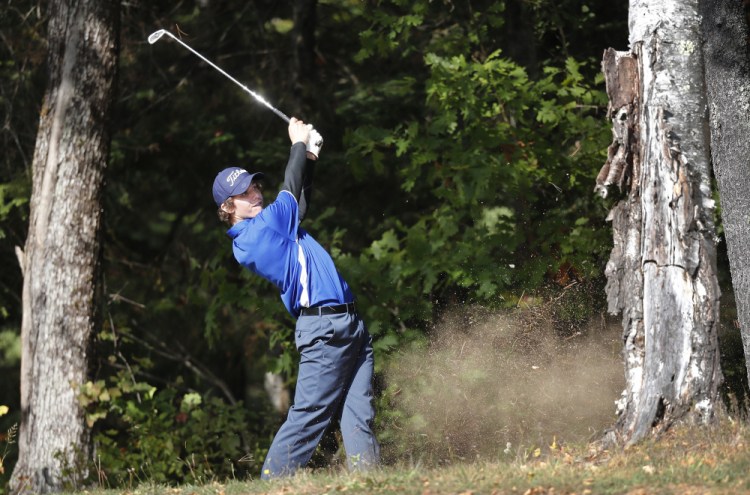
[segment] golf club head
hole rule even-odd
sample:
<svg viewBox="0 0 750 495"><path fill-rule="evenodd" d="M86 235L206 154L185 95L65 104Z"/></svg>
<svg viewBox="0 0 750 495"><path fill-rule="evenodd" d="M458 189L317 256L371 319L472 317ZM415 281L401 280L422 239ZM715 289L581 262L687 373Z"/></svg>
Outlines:
<svg viewBox="0 0 750 495"><path fill-rule="evenodd" d="M148 40L149 44L153 44L161 38L166 32L166 31L162 29L154 32L150 35L149 34Z"/></svg>

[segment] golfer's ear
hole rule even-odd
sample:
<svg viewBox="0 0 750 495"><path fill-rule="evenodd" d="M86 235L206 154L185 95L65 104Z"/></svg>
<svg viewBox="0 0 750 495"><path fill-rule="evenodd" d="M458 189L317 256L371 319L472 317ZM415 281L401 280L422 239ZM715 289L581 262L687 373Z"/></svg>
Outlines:
<svg viewBox="0 0 750 495"><path fill-rule="evenodd" d="M220 207L222 211L232 215L235 209L233 203L230 201L225 201Z"/></svg>

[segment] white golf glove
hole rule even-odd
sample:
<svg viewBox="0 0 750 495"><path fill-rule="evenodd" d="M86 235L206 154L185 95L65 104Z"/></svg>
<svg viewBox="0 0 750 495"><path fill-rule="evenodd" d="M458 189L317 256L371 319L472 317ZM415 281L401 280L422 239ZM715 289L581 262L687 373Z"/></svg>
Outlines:
<svg viewBox="0 0 750 495"><path fill-rule="evenodd" d="M310 130L309 138L306 145L307 155L308 159L317 160L324 142L322 136L309 124Z"/></svg>

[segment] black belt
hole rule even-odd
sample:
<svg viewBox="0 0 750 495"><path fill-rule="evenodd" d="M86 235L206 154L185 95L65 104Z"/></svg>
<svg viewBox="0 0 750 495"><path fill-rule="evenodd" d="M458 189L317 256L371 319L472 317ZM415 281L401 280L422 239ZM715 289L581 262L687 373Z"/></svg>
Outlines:
<svg viewBox="0 0 750 495"><path fill-rule="evenodd" d="M356 310L354 302L336 305L305 308L300 309L300 316L321 316L325 315L349 313L352 314L356 313Z"/></svg>

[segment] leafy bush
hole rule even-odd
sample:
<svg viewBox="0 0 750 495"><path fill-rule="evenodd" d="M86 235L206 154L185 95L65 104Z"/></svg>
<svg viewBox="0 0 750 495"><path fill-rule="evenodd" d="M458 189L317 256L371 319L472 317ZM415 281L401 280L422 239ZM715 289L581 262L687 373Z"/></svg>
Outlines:
<svg viewBox="0 0 750 495"><path fill-rule="evenodd" d="M569 277L584 280L600 277L611 242L604 220L607 210L590 194L595 174L603 160L609 132L601 119L607 96L583 77L580 63L568 58L564 68L547 67L536 81L522 68L495 52L482 59L468 59L462 55L444 57L430 52L424 57L429 76L425 82L424 115L387 129L362 127L348 136L349 156L356 167L388 168L399 177L403 206L398 215L383 218L381 235L358 256L340 256L338 264L373 302L367 320L376 323L392 322L415 329L432 319L435 311L454 303L500 307L517 300L517 294L535 289L554 279ZM374 328L381 346L386 341L404 342L405 329L392 324L390 333Z"/></svg>
<svg viewBox="0 0 750 495"><path fill-rule="evenodd" d="M193 392L184 393L172 388L159 390L146 383L133 383L122 372L107 386L104 381L89 382L79 387L79 400L86 409L88 424L97 427L94 439L96 448L95 471L100 483L111 486L129 486L146 480L157 483L200 483L208 481L241 478L259 472L264 453L263 447L270 433L258 415L250 413L241 403L229 404L220 398L203 396Z"/></svg>

